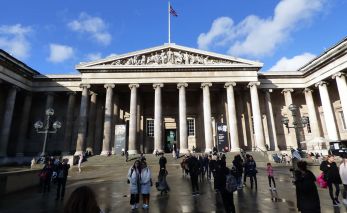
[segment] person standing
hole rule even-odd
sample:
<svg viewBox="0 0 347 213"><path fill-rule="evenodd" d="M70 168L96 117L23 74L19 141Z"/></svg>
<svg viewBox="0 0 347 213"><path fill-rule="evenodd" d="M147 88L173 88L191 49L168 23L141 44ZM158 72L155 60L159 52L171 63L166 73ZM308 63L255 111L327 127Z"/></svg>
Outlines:
<svg viewBox="0 0 347 213"><path fill-rule="evenodd" d="M303 213L320 213L321 211L320 206L320 202L318 193L317 188L315 183L316 179L313 173L307 169L307 163L304 161L298 161L297 166L298 170L295 170L294 175L295 179L294 183L296 187L297 205L298 210Z"/></svg>
<svg viewBox="0 0 347 213"><path fill-rule="evenodd" d="M162 168L166 169L166 166L167 160L162 152L160 159L159 157L159 162L160 170Z"/></svg>
<svg viewBox="0 0 347 213"><path fill-rule="evenodd" d="M70 166L68 163L68 159L63 159L63 161L62 163L58 163L57 168L57 191L56 200L58 200L60 198L62 200L64 199L65 191L66 184L67 180L68 173Z"/></svg>
<svg viewBox="0 0 347 213"><path fill-rule="evenodd" d="M131 196L130 197L130 201L131 209L133 210L137 208L138 208L139 202L139 196L141 188L140 183L140 173L141 175L140 161L138 160L136 160L131 168L129 168L127 177L128 179L128 184L130 184L130 192Z"/></svg>
<svg viewBox="0 0 347 213"><path fill-rule="evenodd" d="M45 165L41 171L40 174L40 192L44 191L43 192L43 193L48 192L50 192L50 188L51 180L53 172L52 160L47 160L46 164Z"/></svg>
<svg viewBox="0 0 347 213"><path fill-rule="evenodd" d="M238 185L238 189L242 189L242 182L243 166L243 161L240 155L236 155L234 158L233 163L232 161L233 165L234 169L235 167L235 177Z"/></svg>
<svg viewBox="0 0 347 213"><path fill-rule="evenodd" d="M200 165L198 160L195 156L191 156L190 158L189 156L188 162L189 174L190 174L192 189L192 195L194 196L199 195L199 191L198 178L200 171Z"/></svg>
<svg viewBox="0 0 347 213"><path fill-rule="evenodd" d="M80 174L81 172L81 164L83 160L83 156L81 153L79 156L78 165L78 170Z"/></svg>
<svg viewBox="0 0 347 213"><path fill-rule="evenodd" d="M269 184L269 189L272 190L276 190L276 184L274 178L273 168L271 164L272 163L267 163L267 172ZM274 187L272 188L271 182L273 183Z"/></svg>
<svg viewBox="0 0 347 213"><path fill-rule="evenodd" d="M141 164L141 180L140 178L141 186L141 192L143 200L143 207L144 209L148 209L149 208L150 192L152 184L151 172L147 165L146 161L142 161Z"/></svg>
<svg viewBox="0 0 347 213"><path fill-rule="evenodd" d="M250 155L248 160L245 166L246 174L249 178L250 176L251 188L252 190L253 188L253 181L255 184L255 188L257 191L257 179L256 175L257 171L256 167L256 163L251 155Z"/></svg>
<svg viewBox="0 0 347 213"><path fill-rule="evenodd" d="M165 168L161 168L159 172L157 185L155 186L157 186L157 190L161 192L161 196L163 193L163 191L166 195L167 193L170 189L167 182L166 178L168 174L167 170Z"/></svg>
<svg viewBox="0 0 347 213"><path fill-rule="evenodd" d="M347 196L347 156L345 156L347 155L343 156L343 158L342 162L339 167L339 173L342 180L344 190L343 191L343 202L346 206L347 204L347 198L346 200Z"/></svg>
<svg viewBox="0 0 347 213"><path fill-rule="evenodd" d="M320 170L323 171L324 174L324 178L327 182L329 190L329 194L334 206L338 206L340 203L338 199L339 194L340 190L339 186L342 182L340 177L339 170L335 162L335 159L333 155L328 155L327 160L322 162L320 166ZM334 197L333 188L333 184L335 187L335 195Z"/></svg>
<svg viewBox="0 0 347 213"><path fill-rule="evenodd" d="M229 192L226 188L227 175L230 175L228 174L235 176L235 173L231 171L230 170L230 169L225 166L226 165L221 164L221 168L219 169L220 177L219 177L221 182L220 185L220 191L223 202L223 203L225 210L226 213L235 213L235 207L233 197L233 192Z"/></svg>

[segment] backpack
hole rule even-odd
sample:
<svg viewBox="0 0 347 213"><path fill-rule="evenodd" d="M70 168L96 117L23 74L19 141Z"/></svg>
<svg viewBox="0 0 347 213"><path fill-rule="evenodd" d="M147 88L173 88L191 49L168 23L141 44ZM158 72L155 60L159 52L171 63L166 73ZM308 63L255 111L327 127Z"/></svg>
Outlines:
<svg viewBox="0 0 347 213"><path fill-rule="evenodd" d="M231 193L232 193L237 190L238 185L236 180L235 176L230 173L227 175L226 176L226 191L230 192Z"/></svg>

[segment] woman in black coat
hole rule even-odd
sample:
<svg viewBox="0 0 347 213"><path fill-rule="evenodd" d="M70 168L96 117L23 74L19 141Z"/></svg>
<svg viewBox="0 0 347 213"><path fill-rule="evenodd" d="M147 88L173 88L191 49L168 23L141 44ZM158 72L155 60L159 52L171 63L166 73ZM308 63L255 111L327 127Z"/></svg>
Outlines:
<svg viewBox="0 0 347 213"><path fill-rule="evenodd" d="M305 213L319 213L321 212L320 207L320 202L318 193L317 188L315 183L316 179L314 175L311 171L307 170L307 163L304 161L299 161L297 164L298 170L295 171L295 181L297 200L297 207L300 212Z"/></svg>
<svg viewBox="0 0 347 213"><path fill-rule="evenodd" d="M340 186L338 185L342 184L341 178L339 172L339 170L335 162L334 156L329 154L327 160L322 162L320 166L320 170L323 171L324 175L324 178L327 182L329 190L329 194L333 202L333 204L334 206L338 206L340 203L338 199L339 194L340 190ZM334 185L336 190L335 193L335 198L334 196L333 189L333 185Z"/></svg>

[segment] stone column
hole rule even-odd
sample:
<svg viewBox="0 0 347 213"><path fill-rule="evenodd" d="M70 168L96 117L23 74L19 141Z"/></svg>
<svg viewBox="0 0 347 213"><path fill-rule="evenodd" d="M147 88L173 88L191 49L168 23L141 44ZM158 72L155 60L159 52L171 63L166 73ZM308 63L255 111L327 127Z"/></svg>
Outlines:
<svg viewBox="0 0 347 213"><path fill-rule="evenodd" d="M44 112L45 111L47 110L45 109L52 108L53 108L54 98L54 93L50 92L47 92L46 95L46 103Z"/></svg>
<svg viewBox="0 0 347 213"><path fill-rule="evenodd" d="M2 126L0 138L0 157L6 157L7 155L7 150L11 127L13 114L15 104L16 96L18 88L15 86L11 86L9 89L5 105L5 112L4 114Z"/></svg>
<svg viewBox="0 0 347 213"><path fill-rule="evenodd" d="M346 77L346 73L339 72L334 75L333 76L333 80L335 77L337 85L340 99L341 104L344 116L344 120L347 125L347 88Z"/></svg>
<svg viewBox="0 0 347 213"><path fill-rule="evenodd" d="M292 112L288 109L289 105L293 104L292 96L291 93L295 90L291 89L283 89L281 93L284 95L285 103L285 110L287 114L287 116L289 120L289 125L292 125L293 121L293 119ZM286 135L289 143L285 145L295 148L295 149L298 148L298 143L297 145L296 138L297 130L293 129L293 131L291 131Z"/></svg>
<svg viewBox="0 0 347 213"><path fill-rule="evenodd" d="M104 136L102 150L101 155L107 155L110 153L111 153L110 147L111 139L111 126L113 110L112 111L113 102L112 104L113 93L113 89L115 86L115 84L105 84L104 86L106 89L105 111L104 124Z"/></svg>
<svg viewBox="0 0 347 213"><path fill-rule="evenodd" d="M203 91L203 107L204 119L204 123L205 143L205 152L208 153L212 151L213 146L213 142L211 114L210 94L209 87L213 86L212 85L212 83L203 83L202 82L201 87Z"/></svg>
<svg viewBox="0 0 347 213"><path fill-rule="evenodd" d="M263 129L262 122L262 116L261 116L259 100L257 86L261 84L258 82L250 82L248 85L249 89L250 87L251 100L252 110L255 136L255 141L256 147L260 148L262 150L266 150L265 145Z"/></svg>
<svg viewBox="0 0 347 213"><path fill-rule="evenodd" d="M25 97L24 104L22 109L21 120L18 138L18 141L16 149L16 156L20 156L18 157L24 156L24 151L26 136L25 138L28 129L29 121L29 117L31 108L32 100L32 94L29 92L28 92Z"/></svg>
<svg viewBox="0 0 347 213"><path fill-rule="evenodd" d="M279 151L277 139L277 135L275 122L274 119L272 103L271 99L271 95L272 89L270 89L265 91L265 95L266 109L267 118L268 128L270 132L269 133L270 139L270 143L274 146L269 148L273 149L271 150Z"/></svg>
<svg viewBox="0 0 347 213"><path fill-rule="evenodd" d="M81 84L80 87L82 88L82 92L80 108L79 122L79 126L77 140L76 147L76 151L74 155L78 155L83 154L85 145L87 122L88 101L88 90L90 87L90 85L88 84Z"/></svg>
<svg viewBox="0 0 347 213"><path fill-rule="evenodd" d="M238 133L237 119L236 110L235 98L234 91L234 86L236 86L236 83L234 82L227 82L226 84L225 82L224 88L226 88L227 96L227 105L228 117L229 129L231 150L229 151L240 151L240 147Z"/></svg>
<svg viewBox="0 0 347 213"><path fill-rule="evenodd" d="M327 87L327 82L323 81L320 82L315 85L315 86L319 88L320 95L323 108L324 116L327 130L329 139L332 140L337 140L339 139L337 129L332 106L330 99L330 98Z"/></svg>
<svg viewBox="0 0 347 213"><path fill-rule="evenodd" d="M91 92L90 103L89 109L88 126L88 127L87 146L86 151L90 152L93 156L94 155L94 151L93 146L94 148L94 142L96 119L96 109L97 95L95 92Z"/></svg>
<svg viewBox="0 0 347 213"><path fill-rule="evenodd" d="M154 148L160 152L164 151L163 150L162 137L162 108L161 93L161 89L163 86L163 84L161 83L156 83L158 84L153 84L153 87L155 91L155 106L154 127Z"/></svg>
<svg viewBox="0 0 347 213"><path fill-rule="evenodd" d="M71 142L72 138L73 126L73 121L74 113L76 98L76 93L74 92L68 92L68 101L66 113L65 125L65 129L63 145L63 154L65 155L69 155Z"/></svg>
<svg viewBox="0 0 347 213"><path fill-rule="evenodd" d="M129 141L128 153L131 154L137 154L138 152L136 146L137 124L137 89L139 86L139 84L129 84L129 87L131 91L130 106L130 111L129 130Z"/></svg>
<svg viewBox="0 0 347 213"><path fill-rule="evenodd" d="M316 109L313 98L312 94L312 90L309 88L305 88L304 90L305 98L307 106L309 117L310 127L314 137L319 137L321 136L319 127L318 122L317 116Z"/></svg>
<svg viewBox="0 0 347 213"><path fill-rule="evenodd" d="M179 91L179 131L180 153L188 153L188 135L187 131L188 129L187 124L186 105L186 87L189 85L186 83L179 83L178 82L177 87Z"/></svg>

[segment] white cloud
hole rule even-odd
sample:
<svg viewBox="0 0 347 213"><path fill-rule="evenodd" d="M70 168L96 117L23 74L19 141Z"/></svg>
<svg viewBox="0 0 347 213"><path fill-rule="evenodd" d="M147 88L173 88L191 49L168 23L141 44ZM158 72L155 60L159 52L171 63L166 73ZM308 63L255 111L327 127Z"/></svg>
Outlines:
<svg viewBox="0 0 347 213"><path fill-rule="evenodd" d="M269 71L295 71L299 69L299 68L307 63L311 60L316 57L316 56L310 53L303 53L303 54L295 56L291 58L282 57L274 66L269 69Z"/></svg>
<svg viewBox="0 0 347 213"><path fill-rule="evenodd" d="M96 42L106 45L110 44L112 38L111 34L107 31L107 26L103 19L99 17L93 17L89 15L86 13L81 13L78 19L72 21L68 23L68 27L72 30L77 32L90 34L91 38L96 40Z"/></svg>
<svg viewBox="0 0 347 213"><path fill-rule="evenodd" d="M100 59L101 59L102 56L101 53L90 53L86 55L87 60L90 61L94 61Z"/></svg>
<svg viewBox="0 0 347 213"><path fill-rule="evenodd" d="M214 46L223 45L229 48L228 53L234 55L244 55L257 57L272 54L278 46L289 39L293 31L302 26L309 21L313 19L312 18L317 12L321 11L326 0L281 0L277 5L272 16L267 18L263 18L253 15L247 17L235 26L233 23L233 19L226 17L221 17L216 19L213 23L209 32L207 33L201 33L197 42L200 49L208 49Z"/></svg>
<svg viewBox="0 0 347 213"><path fill-rule="evenodd" d="M69 59L73 57L74 55L74 50L72 47L58 44L50 44L50 55L48 59L50 61L54 63L59 63Z"/></svg>
<svg viewBox="0 0 347 213"><path fill-rule="evenodd" d="M0 48L1 48L7 51L15 57L22 59L28 58L30 56L29 51L30 53L30 42L29 42L27 37L32 30L31 27L25 27L20 24L15 24L17 25L4 25L0 26Z"/></svg>

